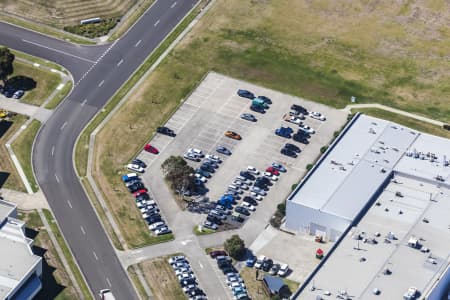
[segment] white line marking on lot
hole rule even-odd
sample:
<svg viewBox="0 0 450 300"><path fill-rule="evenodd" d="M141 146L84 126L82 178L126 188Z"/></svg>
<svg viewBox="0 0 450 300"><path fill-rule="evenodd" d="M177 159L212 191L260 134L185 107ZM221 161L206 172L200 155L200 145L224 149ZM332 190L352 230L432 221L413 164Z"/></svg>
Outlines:
<svg viewBox="0 0 450 300"><path fill-rule="evenodd" d="M72 205L70 201L68 200L67 202L70 208L72 209Z"/></svg>
<svg viewBox="0 0 450 300"><path fill-rule="evenodd" d="M58 184L60 182L58 177L55 173L55 178Z"/></svg>
<svg viewBox="0 0 450 300"><path fill-rule="evenodd" d="M51 154L53 158L54 154L55 146L52 146Z"/></svg>
<svg viewBox="0 0 450 300"><path fill-rule="evenodd" d="M65 84L64 83L60 83L57 87L56 90L61 90L64 86Z"/></svg>
<svg viewBox="0 0 450 300"><path fill-rule="evenodd" d="M159 24L160 20L158 19L154 25L155 27Z"/></svg>
<svg viewBox="0 0 450 300"><path fill-rule="evenodd" d="M134 47L137 47L142 41L143 40L139 40L135 45Z"/></svg>
<svg viewBox="0 0 450 300"><path fill-rule="evenodd" d="M123 63L123 59L121 59L117 64L117 66L119 66Z"/></svg>
<svg viewBox="0 0 450 300"><path fill-rule="evenodd" d="M80 226L81 232L84 234L82 235L86 235L86 233L83 227L84 226Z"/></svg>
<svg viewBox="0 0 450 300"><path fill-rule="evenodd" d="M104 80L103 80L99 83L98 87L100 87L104 84Z"/></svg>
<svg viewBox="0 0 450 300"><path fill-rule="evenodd" d="M67 121L65 122L64 123L60 128L60 130L63 130L66 125L67 125Z"/></svg>
<svg viewBox="0 0 450 300"><path fill-rule="evenodd" d="M176 6L177 2L174 2L171 6L170 8L174 8Z"/></svg>
<svg viewBox="0 0 450 300"><path fill-rule="evenodd" d="M36 46L40 47L56 52L82 60L92 63L94 63L94 61L72 54L69 53L61 50L56 49L30 41L23 39L22 40L23 42L35 45Z"/></svg>
<svg viewBox="0 0 450 300"><path fill-rule="evenodd" d="M198 262L201 269L203 269L204 268L200 261Z"/></svg>
<svg viewBox="0 0 450 300"><path fill-rule="evenodd" d="M81 102L81 106L84 106L86 104L87 100L88 99L84 99L82 103Z"/></svg>
<svg viewBox="0 0 450 300"><path fill-rule="evenodd" d="M106 277L106 280L110 288L111 287L112 287L111 283L108 277Z"/></svg>
<svg viewBox="0 0 450 300"><path fill-rule="evenodd" d="M93 254L96 260L98 260L98 258L94 250L93 253Z"/></svg>
<svg viewBox="0 0 450 300"><path fill-rule="evenodd" d="M186 240L179 242L184 246L193 241L191 240Z"/></svg>

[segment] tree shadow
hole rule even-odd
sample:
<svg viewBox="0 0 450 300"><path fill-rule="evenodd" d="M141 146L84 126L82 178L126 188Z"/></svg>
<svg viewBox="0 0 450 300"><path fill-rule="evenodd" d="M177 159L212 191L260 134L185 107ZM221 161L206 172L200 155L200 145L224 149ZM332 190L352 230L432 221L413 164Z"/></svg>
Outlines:
<svg viewBox="0 0 450 300"><path fill-rule="evenodd" d="M33 79L29 77L20 75L19 76L15 76L8 79L6 83L7 88L12 88L16 90L19 90L28 91L36 88L37 84L37 82Z"/></svg>
<svg viewBox="0 0 450 300"><path fill-rule="evenodd" d="M7 180L10 175L10 173L4 172L0 172L0 188L3 187L3 186Z"/></svg>
<svg viewBox="0 0 450 300"><path fill-rule="evenodd" d="M6 135L6 133L12 125L14 123L10 121L2 120L4 121L0 121L0 138L2 138L5 133Z"/></svg>

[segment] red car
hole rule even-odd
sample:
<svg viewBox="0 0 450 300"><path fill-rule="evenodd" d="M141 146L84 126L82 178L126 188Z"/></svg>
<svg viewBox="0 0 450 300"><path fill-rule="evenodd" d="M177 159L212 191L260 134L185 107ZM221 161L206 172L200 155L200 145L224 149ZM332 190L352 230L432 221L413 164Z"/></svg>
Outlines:
<svg viewBox="0 0 450 300"><path fill-rule="evenodd" d="M149 144L147 144L144 146L144 150L153 154L158 154L159 152L155 147Z"/></svg>
<svg viewBox="0 0 450 300"><path fill-rule="evenodd" d="M144 194L149 190L146 188L142 189L141 189L133 193L134 196L136 197L142 194Z"/></svg>
<svg viewBox="0 0 450 300"><path fill-rule="evenodd" d="M266 170L266 172L268 172L272 174L273 175L279 176L280 174L280 172L276 169L272 167L268 167Z"/></svg>

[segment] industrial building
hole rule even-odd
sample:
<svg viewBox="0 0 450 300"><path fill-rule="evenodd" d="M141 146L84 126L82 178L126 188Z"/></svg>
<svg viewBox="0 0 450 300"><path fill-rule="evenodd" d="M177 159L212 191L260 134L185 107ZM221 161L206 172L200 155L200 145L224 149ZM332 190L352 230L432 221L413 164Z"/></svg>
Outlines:
<svg viewBox="0 0 450 300"><path fill-rule="evenodd" d="M331 250L294 295L295 299L408 299L428 298L448 272L450 264L450 168L448 159L450 155L450 140L418 132L391 122L358 114L348 124L327 151L288 198L285 227L293 232L319 235L327 241L336 241Z"/></svg>
<svg viewBox="0 0 450 300"><path fill-rule="evenodd" d="M0 295L0 299L10 300L15 299L26 300L31 299L41 290L42 286L41 280L42 274L42 258L36 255L32 251L32 246L33 240L25 237L25 223L17 219L17 209L16 205L0 199Z"/></svg>

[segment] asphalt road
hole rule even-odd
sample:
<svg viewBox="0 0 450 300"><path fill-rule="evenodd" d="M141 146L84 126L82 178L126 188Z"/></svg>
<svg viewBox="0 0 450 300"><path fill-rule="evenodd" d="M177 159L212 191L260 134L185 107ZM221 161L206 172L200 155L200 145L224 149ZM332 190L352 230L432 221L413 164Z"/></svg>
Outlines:
<svg viewBox="0 0 450 300"><path fill-rule="evenodd" d="M85 193L75 172L72 157L76 139L90 119L100 110L115 92L138 67L151 52L188 12L196 4L197 0L174 1L158 0L123 37L113 44L98 46L79 46L45 36L22 28L0 23L0 42L5 46L61 64L70 71L76 84L70 95L56 110L40 130L34 144L32 158L35 175L57 219L63 233L91 289L95 293L104 288L111 288L117 299L139 299L119 261L114 250Z"/></svg>

